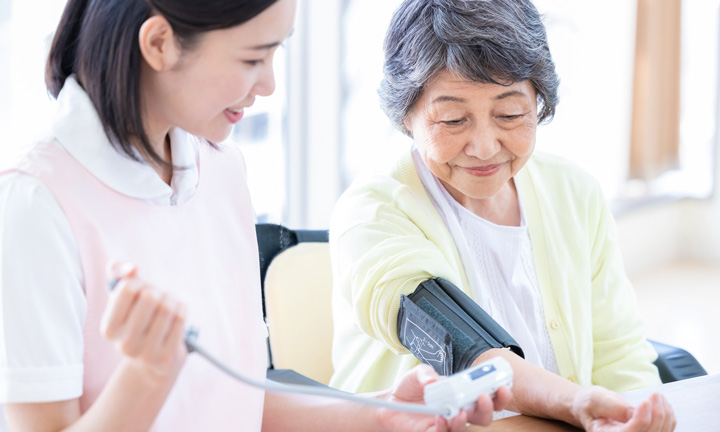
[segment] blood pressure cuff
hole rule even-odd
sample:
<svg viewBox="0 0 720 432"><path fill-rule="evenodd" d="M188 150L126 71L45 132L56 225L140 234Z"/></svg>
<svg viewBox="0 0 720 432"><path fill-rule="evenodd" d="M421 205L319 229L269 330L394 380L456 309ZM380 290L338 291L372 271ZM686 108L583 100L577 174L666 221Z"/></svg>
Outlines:
<svg viewBox="0 0 720 432"><path fill-rule="evenodd" d="M523 351L514 339L474 301L453 284L442 278L426 280L409 296L402 295L398 321L398 335L400 342L414 354L421 362L429 364L441 375L449 375L468 368L481 353L493 348L508 348L518 355L524 358Z"/></svg>

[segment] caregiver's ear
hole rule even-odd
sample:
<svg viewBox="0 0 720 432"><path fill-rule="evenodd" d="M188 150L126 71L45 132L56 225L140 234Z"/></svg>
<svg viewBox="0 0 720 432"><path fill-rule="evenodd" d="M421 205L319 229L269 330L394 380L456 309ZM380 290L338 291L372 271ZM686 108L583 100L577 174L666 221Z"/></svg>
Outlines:
<svg viewBox="0 0 720 432"><path fill-rule="evenodd" d="M176 42L174 32L171 25L163 15L153 15L146 20L142 25L139 32L138 40L141 53L146 63L154 70L158 72L168 70L174 67L180 57L181 49Z"/></svg>

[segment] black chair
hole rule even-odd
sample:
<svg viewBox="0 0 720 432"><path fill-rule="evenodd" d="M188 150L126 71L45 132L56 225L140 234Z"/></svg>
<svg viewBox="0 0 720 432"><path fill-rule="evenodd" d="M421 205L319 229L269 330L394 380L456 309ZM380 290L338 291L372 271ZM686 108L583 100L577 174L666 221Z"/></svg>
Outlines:
<svg viewBox="0 0 720 432"><path fill-rule="evenodd" d="M667 383L707 375L707 373L697 360L688 352L680 348L668 345L652 340L649 341L658 353L658 357L655 363L659 371L662 382Z"/></svg>
<svg viewBox="0 0 720 432"><path fill-rule="evenodd" d="M263 316L266 317L266 312L264 292L265 286L265 277L269 266L275 256L288 248L296 245L302 242L328 242L328 230L292 230L277 224L261 223L256 225L256 230L259 252L261 287L263 294Z"/></svg>
<svg viewBox="0 0 720 432"><path fill-rule="evenodd" d="M278 224L257 224L256 227L259 249L261 284L263 292L263 311L264 317L266 312L264 292L265 288L265 277L269 266L273 259L280 253L291 247L303 242L328 242L328 230L292 230ZM667 383L700 376L707 375L706 371L690 353L680 348L650 340L651 344L658 353L658 357L655 363L659 371L662 382ZM268 345L270 362L268 373L277 376L284 375L283 381L294 379L309 379L299 374L295 378L292 371L281 370L282 372L274 371L274 366L272 362L272 354Z"/></svg>
<svg viewBox="0 0 720 432"><path fill-rule="evenodd" d="M329 291L331 284L329 265L329 254L325 248L320 257L313 252L306 256L307 248L295 249L276 261L281 267L275 267L275 281L279 273L287 270L288 262L312 262L309 271L293 272L292 288L305 285L309 297L301 296L306 308L295 308L298 291L290 292L278 298L278 287L285 291L285 282L266 288L266 279L270 265L279 254L301 243L328 243L328 230L291 230L283 226L274 224L256 224L258 244L263 306L263 315L269 325L268 354L269 363L267 377L275 382L323 386L329 378L332 372L330 356L331 328L324 322L331 320L329 316ZM304 344L308 347L299 350L293 337L299 330L303 333ZM309 318L295 326L280 318L293 316L296 321L303 320L303 315ZM277 343L284 349L276 352L277 360L273 359L272 345L278 348ZM314 359L303 358L297 359L306 352L314 354ZM327 292L327 305L319 302L318 298L325 298ZM315 274L316 263L323 275ZM316 283L319 276L325 276L320 283ZM277 361L281 366L280 370L275 368ZM322 267L318 261L327 261Z"/></svg>

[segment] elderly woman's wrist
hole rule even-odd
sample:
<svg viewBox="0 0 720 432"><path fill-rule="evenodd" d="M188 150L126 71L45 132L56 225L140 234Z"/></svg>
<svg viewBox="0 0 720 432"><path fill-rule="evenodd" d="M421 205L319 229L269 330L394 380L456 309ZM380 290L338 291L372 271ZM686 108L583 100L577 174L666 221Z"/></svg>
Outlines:
<svg viewBox="0 0 720 432"><path fill-rule="evenodd" d="M579 395L583 387L535 365L521 358L508 349L492 349L477 358L481 361L494 356L501 356L510 362L514 374L512 391L513 397L511 402L507 409L528 415L547 418L557 419L576 426L581 426L582 413L579 408L582 404Z"/></svg>
<svg viewBox="0 0 720 432"><path fill-rule="evenodd" d="M572 384L577 388L572 398L572 403L570 409L570 413L573 419L565 420L566 422L582 428L589 418L588 413L588 409L590 408L592 401L592 387L583 387L576 384Z"/></svg>
<svg viewBox="0 0 720 432"><path fill-rule="evenodd" d="M577 427L582 428L583 426L583 416L582 407L578 406L575 401L575 396L567 398L562 398L557 402L558 412L554 417L555 418Z"/></svg>

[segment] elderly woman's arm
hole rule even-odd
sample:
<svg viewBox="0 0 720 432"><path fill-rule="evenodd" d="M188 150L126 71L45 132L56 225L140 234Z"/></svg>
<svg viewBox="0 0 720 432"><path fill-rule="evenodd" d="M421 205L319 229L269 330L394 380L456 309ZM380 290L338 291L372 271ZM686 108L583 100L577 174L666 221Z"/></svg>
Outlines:
<svg viewBox="0 0 720 432"><path fill-rule="evenodd" d="M676 421L673 410L665 398L659 394L655 394L635 407L625 400L618 394L599 386L580 386L534 365L524 360L507 350L495 349L486 352L480 356L477 362L481 362L496 356L501 356L509 361L513 369L513 398L507 409L528 415L561 420L589 431L620 432L666 432L674 430Z"/></svg>
<svg viewBox="0 0 720 432"><path fill-rule="evenodd" d="M638 313L634 290L625 274L617 242L617 234L613 217L602 196L598 196L598 218L592 244L591 256L593 273L592 278L593 343L594 352L592 382L615 391L622 392L653 385L660 384L658 372L653 363L657 355L645 338L643 322Z"/></svg>
<svg viewBox="0 0 720 432"><path fill-rule="evenodd" d="M395 353L410 353L397 338L397 317L400 304L400 294L411 294L422 281L435 277L442 277L462 287L464 278L453 240L447 231L442 220L426 196L422 196L407 186L388 177L373 177L364 182L357 182L345 193L336 206L330 232L330 243L334 277L334 295L342 299L350 316L334 311L336 322L350 320L367 335L382 342Z"/></svg>

